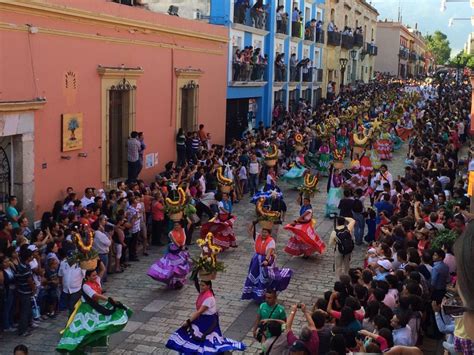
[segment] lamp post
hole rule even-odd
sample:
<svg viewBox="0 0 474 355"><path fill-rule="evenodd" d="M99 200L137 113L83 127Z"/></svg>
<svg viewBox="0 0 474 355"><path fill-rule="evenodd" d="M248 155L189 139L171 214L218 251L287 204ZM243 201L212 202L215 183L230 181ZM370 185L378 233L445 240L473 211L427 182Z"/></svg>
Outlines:
<svg viewBox="0 0 474 355"><path fill-rule="evenodd" d="M346 58L341 58L339 59L341 70L341 75L340 92L344 91L343 90L344 84L344 77L346 68L348 61L348 59Z"/></svg>

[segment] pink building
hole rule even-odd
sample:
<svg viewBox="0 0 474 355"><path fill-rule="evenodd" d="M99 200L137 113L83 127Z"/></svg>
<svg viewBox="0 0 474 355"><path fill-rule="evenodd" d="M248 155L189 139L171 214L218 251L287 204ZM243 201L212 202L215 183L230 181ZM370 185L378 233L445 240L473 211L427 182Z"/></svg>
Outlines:
<svg viewBox="0 0 474 355"><path fill-rule="evenodd" d="M144 131L146 147L143 170L139 177L149 181L163 168L165 162L176 159L175 138L177 130L181 127L186 131L195 131L201 122L211 134L213 143L223 144L225 133L227 46L227 32L225 28L148 11L101 0L59 0L37 1L14 0L0 3L1 18L0 23L0 199L12 194L17 195L24 209L30 211L30 218L38 219L43 211L51 210L54 201L64 198L66 186L73 186L80 198L85 187L108 188L127 177L127 137L132 130Z"/></svg>

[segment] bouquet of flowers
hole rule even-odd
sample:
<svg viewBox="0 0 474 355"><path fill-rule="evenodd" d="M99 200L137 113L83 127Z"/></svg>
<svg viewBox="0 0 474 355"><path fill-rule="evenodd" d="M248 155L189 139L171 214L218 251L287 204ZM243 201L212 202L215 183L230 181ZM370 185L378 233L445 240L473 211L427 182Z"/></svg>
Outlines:
<svg viewBox="0 0 474 355"><path fill-rule="evenodd" d="M172 185L169 196L165 200L165 212L169 215L170 219L174 221L180 221L183 217L183 212L186 205L186 194L184 190L180 187L178 187L177 190L175 185Z"/></svg>
<svg viewBox="0 0 474 355"><path fill-rule="evenodd" d="M256 205L257 218L261 226L266 229L271 229L274 223L280 220L281 213L277 211L271 211L265 208L264 205L265 199L264 197L260 197L257 202Z"/></svg>
<svg viewBox="0 0 474 355"><path fill-rule="evenodd" d="M68 259L69 266L78 263L82 269L89 270L95 269L97 266L98 254L92 247L94 239L94 233L91 231L73 231L72 234L73 240L76 245L76 250Z"/></svg>
<svg viewBox="0 0 474 355"><path fill-rule="evenodd" d="M306 174L304 177L304 184L299 187L298 190L305 196L314 196L315 192L318 192L317 185L319 181L318 177L316 175Z"/></svg>
<svg viewBox="0 0 474 355"><path fill-rule="evenodd" d="M202 249L200 256L197 260L193 258L193 268L191 276L191 279L195 280L198 276L202 280L212 280L216 278L218 272L225 271L225 267L223 262L217 261L217 255L222 249L218 246L214 244L213 239L213 233L208 233L204 239L199 239L197 242L198 246Z"/></svg>
<svg viewBox="0 0 474 355"><path fill-rule="evenodd" d="M276 144L271 144L269 147L267 152L265 156L265 161L266 165L270 167L275 166L278 159L278 148Z"/></svg>

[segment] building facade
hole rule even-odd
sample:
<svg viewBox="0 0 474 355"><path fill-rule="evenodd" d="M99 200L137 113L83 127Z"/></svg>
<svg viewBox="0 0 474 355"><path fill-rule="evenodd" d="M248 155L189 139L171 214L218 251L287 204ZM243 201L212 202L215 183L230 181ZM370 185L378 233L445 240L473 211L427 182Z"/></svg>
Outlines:
<svg viewBox="0 0 474 355"><path fill-rule="evenodd" d="M73 186L80 198L85 187L108 188L127 178L127 138L132 130L144 132L146 146L140 178L150 181L162 170L165 163L176 158L175 140L177 129L182 128L187 132L196 130L200 122L212 134L212 143L223 144L225 136L225 116L227 53L227 32L224 28L106 1L56 0L45 1L0 0L1 19L0 24L2 69L0 75L0 155L2 169L0 179L0 195L3 202L11 194L17 195L24 209L33 211L29 218L38 218L45 210L51 210L54 201L63 199L67 186Z"/></svg>
<svg viewBox="0 0 474 355"><path fill-rule="evenodd" d="M474 33L471 32L468 36L468 38L464 46L464 52L469 54L472 55L474 54Z"/></svg>
<svg viewBox="0 0 474 355"><path fill-rule="evenodd" d="M229 39L227 73L227 100L226 135L227 141L240 137L245 130L262 122L267 126L271 124L273 106L279 102L291 109L295 109L300 99L304 99L315 105L321 97L323 41L324 36L317 27L317 23L323 20L324 13L322 0L263 0L262 6L255 0L249 0L249 7L244 2L236 0L225 1L219 0L212 0L210 22L228 28ZM254 53L249 53L250 47Z"/></svg>
<svg viewBox="0 0 474 355"><path fill-rule="evenodd" d="M377 21L378 11L365 0L351 0L345 1L327 0L325 5L324 28L326 35L323 60L324 76L324 96L326 96L328 84L332 84L333 90L338 94L341 84L354 84L358 82L368 82L374 75L374 58L378 55L377 38Z"/></svg>
<svg viewBox="0 0 474 355"><path fill-rule="evenodd" d="M378 32L380 55L376 58L375 67L376 71L389 74L401 78L407 78L424 75L433 69L432 57L427 53L424 39L420 31L415 27L414 29L407 27L400 22L386 21L377 22L377 34Z"/></svg>

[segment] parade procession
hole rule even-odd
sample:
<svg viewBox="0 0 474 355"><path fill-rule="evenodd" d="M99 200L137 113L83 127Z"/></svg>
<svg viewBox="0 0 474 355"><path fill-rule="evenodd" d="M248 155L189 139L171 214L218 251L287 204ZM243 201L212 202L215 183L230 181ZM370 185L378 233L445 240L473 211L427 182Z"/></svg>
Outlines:
<svg viewBox="0 0 474 355"><path fill-rule="evenodd" d="M0 354L261 354L265 355L422 354L474 354L474 173L473 113L474 53L470 25L445 30L446 14L472 13L473 1L441 1L441 12L421 0L418 10L411 0L176 0L0 0L0 62L3 68L0 83ZM469 31L468 42L463 46L462 31ZM434 13L428 22L422 13Z"/></svg>

